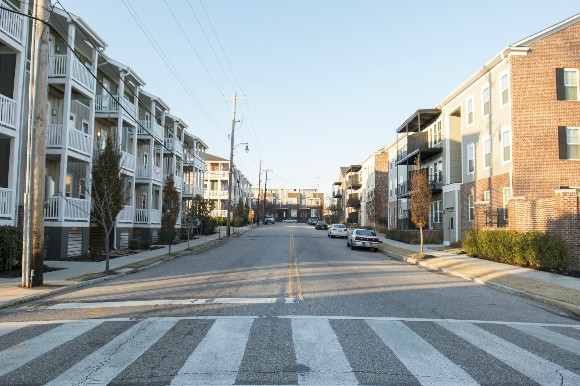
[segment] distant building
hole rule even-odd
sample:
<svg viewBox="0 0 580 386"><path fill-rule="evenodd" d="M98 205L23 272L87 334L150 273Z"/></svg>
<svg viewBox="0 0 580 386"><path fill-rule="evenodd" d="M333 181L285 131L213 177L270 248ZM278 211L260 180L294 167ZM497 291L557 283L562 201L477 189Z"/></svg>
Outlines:
<svg viewBox="0 0 580 386"><path fill-rule="evenodd" d="M205 192L205 198L210 199L214 208L211 214L214 217L226 217L227 215L229 176L230 165L229 160L210 154L206 154L205 161L207 171L205 175L205 182L204 186ZM251 205L251 184L248 180L234 164L232 183L232 209L237 206L240 200L240 198L244 204Z"/></svg>

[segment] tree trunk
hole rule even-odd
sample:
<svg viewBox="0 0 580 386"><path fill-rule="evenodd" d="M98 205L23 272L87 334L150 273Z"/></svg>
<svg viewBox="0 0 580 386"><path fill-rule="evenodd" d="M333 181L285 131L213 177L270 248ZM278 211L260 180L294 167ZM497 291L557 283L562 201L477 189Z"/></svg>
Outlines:
<svg viewBox="0 0 580 386"><path fill-rule="evenodd" d="M423 227L420 227L420 253L423 254Z"/></svg>
<svg viewBox="0 0 580 386"><path fill-rule="evenodd" d="M105 238L104 236L105 245L106 265L105 272L106 274L109 270L109 258L110 254L109 243L110 229L105 231Z"/></svg>

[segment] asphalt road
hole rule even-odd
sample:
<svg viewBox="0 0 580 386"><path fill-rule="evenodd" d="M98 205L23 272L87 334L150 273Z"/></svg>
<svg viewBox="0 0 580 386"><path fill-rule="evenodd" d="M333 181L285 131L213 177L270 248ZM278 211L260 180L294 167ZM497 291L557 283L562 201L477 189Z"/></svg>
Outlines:
<svg viewBox="0 0 580 386"><path fill-rule="evenodd" d="M580 385L580 322L573 315L559 309L443 274L431 272L367 250L349 250L344 239L330 239L325 232L300 224L279 224L264 226L214 246L131 275L0 311L0 385L83 384L161 385L170 384L276 384L535 385Z"/></svg>

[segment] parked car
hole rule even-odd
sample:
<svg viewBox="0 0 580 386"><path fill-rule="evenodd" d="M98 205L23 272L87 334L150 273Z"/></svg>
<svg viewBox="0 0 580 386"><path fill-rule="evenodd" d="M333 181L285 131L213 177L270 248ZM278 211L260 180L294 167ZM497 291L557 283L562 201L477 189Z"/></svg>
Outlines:
<svg viewBox="0 0 580 386"><path fill-rule="evenodd" d="M265 216L264 220L264 224L274 224L275 222L275 220L273 216Z"/></svg>
<svg viewBox="0 0 580 386"><path fill-rule="evenodd" d="M320 220L316 218L308 218L310 219L306 222L310 225L316 225L316 223Z"/></svg>
<svg viewBox="0 0 580 386"><path fill-rule="evenodd" d="M347 238L348 234L347 227L343 224L333 224L329 227L328 232L328 237L342 237Z"/></svg>
<svg viewBox="0 0 580 386"><path fill-rule="evenodd" d="M364 248L372 248L374 252L378 252L378 246L380 242L374 231L365 229L355 229L347 236L347 246L354 250L359 247Z"/></svg>
<svg viewBox="0 0 580 386"><path fill-rule="evenodd" d="M315 226L315 229L323 230L327 230L328 229L328 225L324 222L326 221L318 221Z"/></svg>
<svg viewBox="0 0 580 386"><path fill-rule="evenodd" d="M292 218L287 218L289 219L285 219L284 218L283 223L296 223L297 221L296 219Z"/></svg>

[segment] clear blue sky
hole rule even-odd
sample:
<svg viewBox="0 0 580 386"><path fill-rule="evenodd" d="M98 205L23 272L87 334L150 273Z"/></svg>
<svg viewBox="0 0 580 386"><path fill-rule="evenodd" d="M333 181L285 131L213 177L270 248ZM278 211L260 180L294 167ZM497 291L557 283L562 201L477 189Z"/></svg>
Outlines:
<svg viewBox="0 0 580 386"><path fill-rule="evenodd" d="M232 74L209 24L199 0L60 0L65 7L85 20L108 44L106 52L111 58L131 66L146 82L145 90L162 97L171 107L171 113L186 120L192 132L209 144L209 153L228 158L232 111L231 101L224 101L222 95L244 94L248 100L239 102L236 142L249 142L251 151L246 155L239 146L235 162L256 187L258 182L258 160L262 159L264 168L270 169L268 187L316 187L318 176L321 190L329 192L341 166L360 162L372 151L392 141L395 129L416 109L433 107L506 46L580 12L579 0L524 0L452 1L296 0L290 1L258 0L202 0L241 87ZM132 18L123 1L133 7L208 114L208 118L173 76ZM168 3L214 81L201 64L170 13ZM220 60L216 59L191 9L195 11Z"/></svg>

